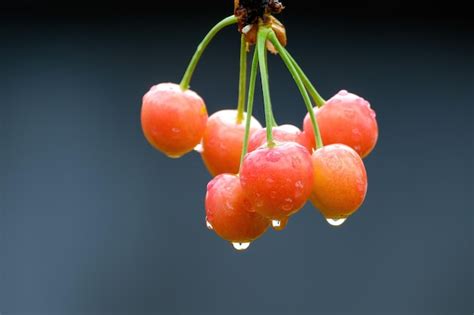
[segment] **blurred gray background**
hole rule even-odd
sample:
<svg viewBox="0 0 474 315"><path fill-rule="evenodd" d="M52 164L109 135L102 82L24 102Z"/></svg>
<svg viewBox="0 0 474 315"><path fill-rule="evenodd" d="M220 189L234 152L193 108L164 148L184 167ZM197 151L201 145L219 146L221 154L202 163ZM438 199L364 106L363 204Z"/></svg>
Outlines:
<svg viewBox="0 0 474 315"><path fill-rule="evenodd" d="M340 228L331 228L310 204L291 220L285 232L270 231L241 254L206 228L203 202L209 176L196 152L174 161L152 149L142 135L140 124L141 97L154 83L179 81L197 44L212 25L232 11L232 3L194 7L200 18L193 18L190 7L179 14L177 6L127 11L125 6L111 9L57 11L32 6L24 0L25 9L4 9L0 24L0 314L141 314L153 312L171 314L278 314L472 314L473 308L473 102L473 53L472 26L466 19L453 17L439 19L395 6L350 7L320 6L287 1L287 9L279 18L287 25L290 51L327 99L343 88L367 98L377 113L381 136L375 151L365 161L369 177L369 192L364 206ZM191 87L205 99L209 112L236 107L237 92L239 35L232 27L222 32L208 48L195 74ZM306 110L297 89L278 56L269 58L274 112L279 122L301 126ZM258 84L256 116L263 122L263 104Z"/></svg>

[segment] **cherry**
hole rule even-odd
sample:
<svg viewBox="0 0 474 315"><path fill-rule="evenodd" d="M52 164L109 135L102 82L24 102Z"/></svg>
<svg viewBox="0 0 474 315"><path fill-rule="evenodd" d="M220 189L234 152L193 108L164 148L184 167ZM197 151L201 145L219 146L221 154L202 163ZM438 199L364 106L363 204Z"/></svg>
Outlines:
<svg viewBox="0 0 474 315"><path fill-rule="evenodd" d="M214 176L225 173L233 174L237 174L239 170L241 154L243 146L243 142L245 131L245 125L244 120L238 122L238 110L221 110L211 115L208 119L202 142L202 158L210 173ZM250 129L250 134L262 128L260 124L256 119L252 117Z"/></svg>
<svg viewBox="0 0 474 315"><path fill-rule="evenodd" d="M312 144L308 136L295 126L287 124L279 126L272 128L272 134L275 141L280 142L295 142L307 148L310 153L312 152ZM252 152L262 145L266 143L266 129L259 129L252 135L249 141L248 152Z"/></svg>
<svg viewBox="0 0 474 315"><path fill-rule="evenodd" d="M313 178L311 156L306 148L294 142L285 142L272 147L261 147L247 154L243 163L240 175L240 180L244 191L254 206L257 212L266 217L273 220L281 220L293 214L303 207L311 193Z"/></svg>
<svg viewBox="0 0 474 315"><path fill-rule="evenodd" d="M262 235L268 228L270 224L269 220L256 213L250 201L243 192L239 178L235 175L225 174L220 174L208 183L205 203L208 227L213 229L221 238L233 243L249 243Z"/></svg>
<svg viewBox="0 0 474 315"><path fill-rule="evenodd" d="M141 113L141 122L143 131L146 138L152 146L161 151L170 157L177 158L192 150L200 142L204 132L208 116L205 104L202 98L197 94L190 90L182 90L179 85L171 83L162 83L152 87L148 93L144 94Z"/></svg>
<svg viewBox="0 0 474 315"><path fill-rule="evenodd" d="M358 209L362 204L365 198L367 190L367 178L365 166L361 158L358 153L348 146L341 144L332 144L319 149L312 154L313 170L314 177L312 193L310 199L314 206L319 209L324 216L328 219L337 220L346 218Z"/></svg>
<svg viewBox="0 0 474 315"><path fill-rule="evenodd" d="M326 102L326 104L319 109L315 108L316 117L324 144L331 144L340 143L345 144L353 148L363 159L372 151L376 144L378 137L378 127L375 113L371 108L369 102L362 98L347 91L343 90ZM304 131L312 142L313 148L315 148L314 135L308 113L304 120Z"/></svg>

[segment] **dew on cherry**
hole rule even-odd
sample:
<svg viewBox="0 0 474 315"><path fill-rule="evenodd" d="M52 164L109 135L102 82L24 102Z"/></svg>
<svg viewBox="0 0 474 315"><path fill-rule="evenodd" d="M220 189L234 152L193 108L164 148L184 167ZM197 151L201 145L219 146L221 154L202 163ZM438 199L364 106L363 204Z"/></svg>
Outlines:
<svg viewBox="0 0 474 315"><path fill-rule="evenodd" d="M227 209L229 210L233 210L234 208L234 207L231 202L227 200L225 203Z"/></svg>
<svg viewBox="0 0 474 315"><path fill-rule="evenodd" d="M213 227L210 222L206 219L206 225L208 230L213 230Z"/></svg>
<svg viewBox="0 0 474 315"><path fill-rule="evenodd" d="M172 127L172 132L176 134L180 133L181 131L181 129L179 128L174 127L173 129Z"/></svg>
<svg viewBox="0 0 474 315"><path fill-rule="evenodd" d="M281 159L282 155L280 152L273 150L271 150L267 153L266 158L269 162L277 162Z"/></svg>
<svg viewBox="0 0 474 315"><path fill-rule="evenodd" d="M277 192L275 191L271 191L270 194L271 199L275 199L277 196Z"/></svg>
<svg viewBox="0 0 474 315"><path fill-rule="evenodd" d="M326 221L332 226L337 227L342 225L346 222L347 218L343 218L335 219L327 218Z"/></svg>
<svg viewBox="0 0 474 315"><path fill-rule="evenodd" d="M282 206L282 210L287 211L288 211L292 210L293 206L293 200L291 198L287 198L286 197L285 202Z"/></svg>
<svg viewBox="0 0 474 315"><path fill-rule="evenodd" d="M232 244L235 250L240 251L244 251L249 248L249 247L251 243L249 242L241 243L237 242L233 242Z"/></svg>
<svg viewBox="0 0 474 315"><path fill-rule="evenodd" d="M356 114L354 110L351 108L346 108L348 109L344 109L344 113L347 118L352 119L355 115Z"/></svg>

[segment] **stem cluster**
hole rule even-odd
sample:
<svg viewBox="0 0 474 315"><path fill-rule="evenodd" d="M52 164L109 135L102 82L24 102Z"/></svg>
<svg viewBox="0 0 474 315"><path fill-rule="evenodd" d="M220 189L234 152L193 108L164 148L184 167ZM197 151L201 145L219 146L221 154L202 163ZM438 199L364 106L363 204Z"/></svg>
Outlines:
<svg viewBox="0 0 474 315"><path fill-rule="evenodd" d="M244 35L241 36L240 59L239 93L237 110L237 123L242 123L245 116L245 133L242 153L241 158L241 165L247 152L250 130L250 125L252 116L256 79L259 69L263 94L267 139L267 146L271 148L276 145L273 139L272 129L276 124L272 108L269 81L267 58L267 44L270 42L282 59L293 78L301 94L309 114L314 132L317 149L323 147L323 143L315 115L313 109L312 98L317 107L323 106L325 102L309 79L295 60L281 43L277 35L273 29L265 25L261 18L258 27L257 39L251 69L247 102L246 115L244 115L245 110L247 83L247 58L248 44ZM215 25L205 37L198 47L183 77L180 85L183 90L188 90L192 76L201 57L204 51L218 32L227 26L235 24L239 22L239 18L233 15L224 19Z"/></svg>

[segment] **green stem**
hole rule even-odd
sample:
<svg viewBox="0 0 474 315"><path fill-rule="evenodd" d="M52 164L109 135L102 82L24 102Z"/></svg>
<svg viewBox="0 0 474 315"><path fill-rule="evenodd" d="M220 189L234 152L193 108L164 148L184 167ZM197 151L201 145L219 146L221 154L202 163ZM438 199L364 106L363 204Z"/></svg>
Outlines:
<svg viewBox="0 0 474 315"><path fill-rule="evenodd" d="M314 113L310 97L309 96L304 84L293 64L290 57L287 55L285 50L277 38L275 32L271 31L268 36L270 40L277 50L287 67L289 71L293 77L299 89L304 101L311 119L312 124L316 142L316 149L321 148L323 144L319 129Z"/></svg>
<svg viewBox="0 0 474 315"><path fill-rule="evenodd" d="M237 23L237 18L233 15L224 19L215 25L208 33L199 45L196 50L181 81L180 85L183 90L188 90L189 86L192 76L199 61L204 51L208 45L219 31L228 26Z"/></svg>
<svg viewBox="0 0 474 315"><path fill-rule="evenodd" d="M269 84L268 72L268 68L266 62L266 53L267 55L266 43L268 35L271 34L270 29L260 26L257 37L257 50L259 59L260 71L260 75L261 79L264 102L265 116L266 124L267 142L267 146L270 147L276 146L273 140L272 131L273 124L272 115L272 109L270 93Z"/></svg>
<svg viewBox="0 0 474 315"><path fill-rule="evenodd" d="M247 43L244 35L242 34L241 38L240 57L240 65L239 86L239 90L238 105L237 112L238 110L237 119L237 123L239 124L243 121L244 117L245 102L246 92L247 67Z"/></svg>
<svg viewBox="0 0 474 315"><path fill-rule="evenodd" d="M304 72L302 69L288 51L284 48L283 48L286 54L295 68L303 82L305 86L308 90L314 101L319 108L323 106L324 105L326 101L321 96L316 89Z"/></svg>
<svg viewBox="0 0 474 315"><path fill-rule="evenodd" d="M254 98L256 81L258 69L258 64L259 62L257 49L255 49L252 62L251 69L249 87L248 94L246 119L245 128L245 132L241 157L240 166L242 166L244 158L247 153L248 149L248 143L250 135L250 129L252 117Z"/></svg>

